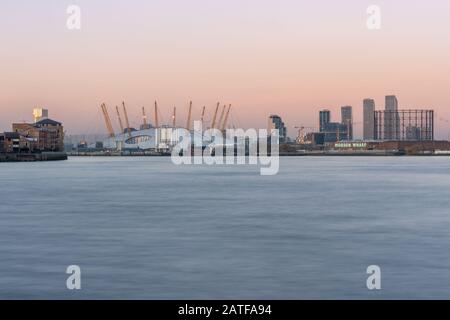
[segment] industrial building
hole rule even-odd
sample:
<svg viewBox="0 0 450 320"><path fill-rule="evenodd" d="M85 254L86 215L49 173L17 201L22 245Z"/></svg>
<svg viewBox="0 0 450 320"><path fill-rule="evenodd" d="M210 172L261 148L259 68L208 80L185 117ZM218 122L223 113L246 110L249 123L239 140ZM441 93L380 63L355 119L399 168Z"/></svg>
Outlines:
<svg viewBox="0 0 450 320"><path fill-rule="evenodd" d="M375 111L374 116L375 114L375 140L412 141L421 141L434 140L434 110L404 110L386 111Z"/></svg>
<svg viewBox="0 0 450 320"><path fill-rule="evenodd" d="M427 141L434 140L434 110L404 109L399 109L398 98L394 95L389 95L385 97L385 106L384 110L375 110L375 101L372 99L365 99L363 102L363 137L365 141Z"/></svg>

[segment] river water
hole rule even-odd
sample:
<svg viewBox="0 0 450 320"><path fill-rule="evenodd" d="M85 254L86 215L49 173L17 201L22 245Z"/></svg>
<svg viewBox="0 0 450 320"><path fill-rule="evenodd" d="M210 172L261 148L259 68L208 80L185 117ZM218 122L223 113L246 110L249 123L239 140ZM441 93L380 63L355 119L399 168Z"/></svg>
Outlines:
<svg viewBox="0 0 450 320"><path fill-rule="evenodd" d="M445 157L282 157L278 176L260 176L258 166L176 166L167 158L72 158L65 162L0 163L0 298L46 299L50 298L77 299L133 298L143 299L347 299L450 298L450 160ZM368 265L378 265L381 269L381 290L368 290L366 286ZM81 267L81 290L68 290L66 269L70 264Z"/></svg>

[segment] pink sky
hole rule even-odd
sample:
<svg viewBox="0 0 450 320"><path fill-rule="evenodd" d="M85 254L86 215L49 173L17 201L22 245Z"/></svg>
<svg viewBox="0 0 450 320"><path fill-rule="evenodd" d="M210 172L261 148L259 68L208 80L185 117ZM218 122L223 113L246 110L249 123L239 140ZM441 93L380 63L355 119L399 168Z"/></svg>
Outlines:
<svg viewBox="0 0 450 320"><path fill-rule="evenodd" d="M140 109L144 105L152 117L153 101L157 99L167 123L173 106L177 106L180 124L184 124L189 100L193 100L197 119L203 104L207 106L209 119L217 101L234 104L232 124L243 127L266 127L268 114L279 114L287 123L290 136L296 136L294 125L317 126L320 108L332 109L335 121L340 119L339 106L353 105L357 136L361 133L362 102L363 98L374 98L379 108L384 108L384 95L397 94L401 107L436 109L437 138L450 138L450 123L438 119L450 120L450 2L442 0L422 1L364 1L236 0L222 1L200 0L109 1L103 0L3 0L0 15L1 66L0 75L0 130L9 130L12 121L31 120L31 110L35 105L49 108L52 117L63 122L69 133L101 133L105 131L99 105L104 101L111 109L125 99L133 124L138 126ZM66 7L71 4L80 5L82 12L82 28L79 32L66 30ZM382 30L373 31L366 29L366 8L372 4L380 5L382 15Z"/></svg>

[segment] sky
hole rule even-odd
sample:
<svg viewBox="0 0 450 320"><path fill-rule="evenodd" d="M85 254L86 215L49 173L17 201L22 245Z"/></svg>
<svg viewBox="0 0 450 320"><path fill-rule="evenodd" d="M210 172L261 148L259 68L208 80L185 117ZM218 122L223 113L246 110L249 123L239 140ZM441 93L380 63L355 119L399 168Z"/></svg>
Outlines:
<svg viewBox="0 0 450 320"><path fill-rule="evenodd" d="M0 15L0 131L9 130L12 122L32 121L32 107L41 106L49 109L51 118L63 122L68 134L95 134L106 132L99 104L105 102L109 108L114 125L118 127L113 108L125 100L133 127L141 123L140 110L144 105L152 120L154 100L158 100L163 121L169 123L173 106L177 106L178 124L184 124L190 99L194 105L194 119L199 119L203 104L207 107L206 120L211 119L217 102L233 105L231 123L237 127L266 128L269 114L278 114L285 120L290 137L296 135L295 126L318 127L318 110L325 108L332 110L332 120L340 121L340 106L353 105L356 138L362 133L362 102L364 98L374 98L378 109L384 109L384 95L396 94L401 108L430 108L436 111L436 137L450 140L450 0L403 0L391 1L369 0L316 1L292 0L151 0L2 0ZM69 5L78 5L81 10L81 30L68 30L65 24L69 16L66 11ZM381 11L381 30L368 30L366 23L369 16L366 10L371 5L378 5Z"/></svg>

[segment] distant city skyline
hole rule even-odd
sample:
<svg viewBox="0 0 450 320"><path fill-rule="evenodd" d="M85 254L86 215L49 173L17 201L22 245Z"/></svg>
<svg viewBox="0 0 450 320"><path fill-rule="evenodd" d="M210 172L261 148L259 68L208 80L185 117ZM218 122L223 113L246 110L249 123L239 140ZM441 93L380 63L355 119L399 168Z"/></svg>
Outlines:
<svg viewBox="0 0 450 320"><path fill-rule="evenodd" d="M373 2L350 0L339 2L323 1L238 1L216 2L196 0L190 1L96 1L78 0L82 15L82 28L78 31L68 31L65 27L67 6L74 3L66 1L44 0L38 2L4 0L0 16L1 58L3 62L0 78L0 131L10 129L10 123L32 120L31 110L36 107L48 108L52 117L62 122L69 134L96 134L105 132L100 106L105 101L111 112L125 99L133 126L140 124L142 106L146 106L151 120L153 100L158 100L164 122L170 122L173 106L177 106L179 125L185 123L189 100L194 102L193 119L200 118L202 106L207 106L205 119L210 120L217 102L234 104L230 122L237 126L266 128L269 114L278 114L285 122L290 138L296 135L295 126L317 126L317 112L325 107L338 116L341 106L353 106L354 138L363 138L363 99L375 99L376 110L384 110L385 95L397 95L399 108L436 110L436 139L450 139L450 92L447 87L450 82L450 41L450 22L447 18L450 7L449 1L378 1L382 16L381 30L368 30L366 26L367 8Z"/></svg>

